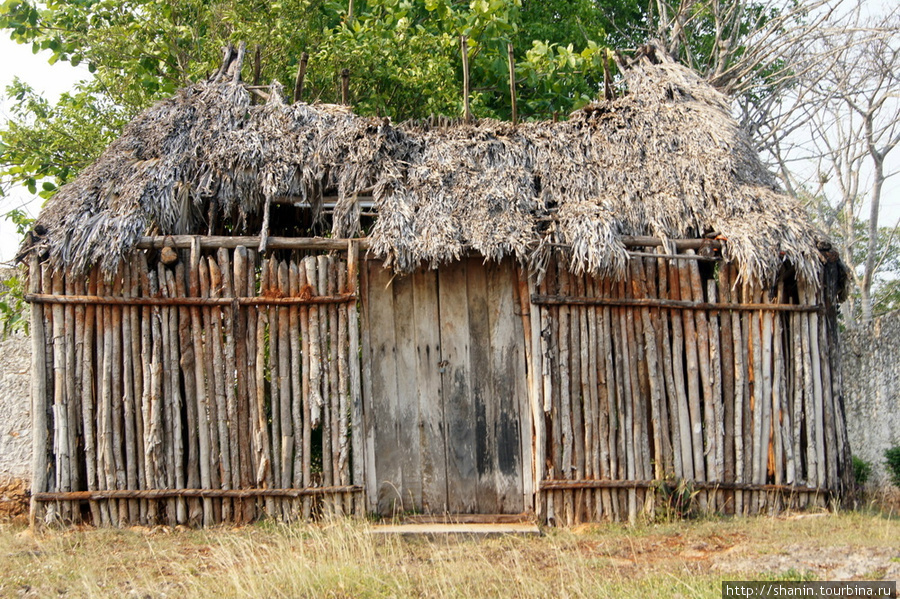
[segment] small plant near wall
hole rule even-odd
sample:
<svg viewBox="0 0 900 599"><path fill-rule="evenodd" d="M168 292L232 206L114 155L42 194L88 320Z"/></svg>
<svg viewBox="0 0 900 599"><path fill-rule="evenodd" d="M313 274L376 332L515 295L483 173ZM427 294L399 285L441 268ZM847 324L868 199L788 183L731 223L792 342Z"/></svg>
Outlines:
<svg viewBox="0 0 900 599"><path fill-rule="evenodd" d="M885 458L885 464L887 468L889 477L892 483L900 489L900 445L887 449L884 454Z"/></svg>
<svg viewBox="0 0 900 599"><path fill-rule="evenodd" d="M855 485L859 488L864 487L871 475L872 471L872 464L869 462L854 455L852 458L852 468Z"/></svg>

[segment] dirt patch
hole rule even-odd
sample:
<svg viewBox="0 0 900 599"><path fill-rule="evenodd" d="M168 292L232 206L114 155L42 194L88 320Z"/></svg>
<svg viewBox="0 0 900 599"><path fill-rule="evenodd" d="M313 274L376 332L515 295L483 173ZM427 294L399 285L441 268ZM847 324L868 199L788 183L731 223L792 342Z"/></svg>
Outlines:
<svg viewBox="0 0 900 599"><path fill-rule="evenodd" d="M29 486L24 480L18 479L11 479L13 480L0 481L0 522L7 522L26 518L29 510Z"/></svg>
<svg viewBox="0 0 900 599"><path fill-rule="evenodd" d="M775 575L799 575L821 580L900 580L900 549L880 547L861 547L848 545L828 547L810 547L804 544L791 544L780 547L776 552L765 552L750 546L736 546L725 555L717 556L712 562L713 571L754 573L765 572Z"/></svg>

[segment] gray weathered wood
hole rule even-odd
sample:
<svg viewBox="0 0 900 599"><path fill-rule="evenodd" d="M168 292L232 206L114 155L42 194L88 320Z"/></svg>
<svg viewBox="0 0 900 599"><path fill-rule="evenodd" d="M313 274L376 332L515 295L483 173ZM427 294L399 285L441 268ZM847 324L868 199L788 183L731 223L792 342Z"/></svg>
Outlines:
<svg viewBox="0 0 900 599"><path fill-rule="evenodd" d="M487 294L490 328L490 361L493 380L493 394L489 401L498 407L492 427L496 439L497 457L495 478L497 486L497 513L520 513L525 511L523 486L526 463L523 453L523 437L531 434L528 424L525 355L522 347L523 331L522 321L517 315L518 303L514 292L517 281L514 266L510 260L499 264L487 266Z"/></svg>
<svg viewBox="0 0 900 599"><path fill-rule="evenodd" d="M371 393L366 416L372 431L372 449L368 452L374 468L369 470L369 500L380 514L389 515L398 510L402 509L400 491L403 487L403 477L400 469L401 453L405 448L400 447L396 428L399 420L397 378L398 379L393 304L392 273L382 267L380 262L366 261L367 291L365 306L367 310L365 327L369 338L369 362L371 370Z"/></svg>
<svg viewBox="0 0 900 599"><path fill-rule="evenodd" d="M439 273L439 290L441 353L444 366L442 389L446 427L445 431L447 447L448 508L451 513L473 513L476 508L476 491L477 471L475 423L476 417L471 385L470 336L467 281L467 263L463 261L448 266Z"/></svg>
<svg viewBox="0 0 900 599"><path fill-rule="evenodd" d="M427 513L441 514L448 512L447 495L445 427L440 367L441 355L437 287L437 271L429 269L420 269L411 275L414 304L411 316L415 338L415 364L416 398L419 414L419 448L422 472L421 476L422 510Z"/></svg>

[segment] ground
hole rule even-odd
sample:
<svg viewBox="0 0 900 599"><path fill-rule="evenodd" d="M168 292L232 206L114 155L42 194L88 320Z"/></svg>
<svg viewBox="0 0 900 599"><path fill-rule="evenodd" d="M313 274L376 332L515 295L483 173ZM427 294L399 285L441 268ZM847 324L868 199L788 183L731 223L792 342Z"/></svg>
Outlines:
<svg viewBox="0 0 900 599"><path fill-rule="evenodd" d="M894 510L869 509L831 513L807 513L746 519L706 518L691 521L579 526L569 530L547 529L542 536L400 538L369 534L370 524L343 520L317 525L287 525L264 523L242 528L219 528L205 531L136 527L125 531L85 529L31 531L21 524L0 524L0 597L249 597L572 597L720 597L722 580L900 580L900 516Z"/></svg>

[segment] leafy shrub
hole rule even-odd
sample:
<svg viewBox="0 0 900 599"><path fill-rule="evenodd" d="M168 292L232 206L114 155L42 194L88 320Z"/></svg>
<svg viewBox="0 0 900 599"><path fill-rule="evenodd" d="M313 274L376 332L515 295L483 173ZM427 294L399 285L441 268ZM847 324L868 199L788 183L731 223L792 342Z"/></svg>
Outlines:
<svg viewBox="0 0 900 599"><path fill-rule="evenodd" d="M894 447L887 449L884 454L885 458L885 464L887 467L889 476L892 482L895 486L900 487L900 446L894 446Z"/></svg>
<svg viewBox="0 0 900 599"><path fill-rule="evenodd" d="M24 285L22 273L20 272L0 280L0 339L4 339L15 332L21 331L28 335L30 325L28 306L24 298Z"/></svg>
<svg viewBox="0 0 900 599"><path fill-rule="evenodd" d="M872 472L872 464L854 455L852 458L852 468L855 484L859 487L864 486L868 481Z"/></svg>

